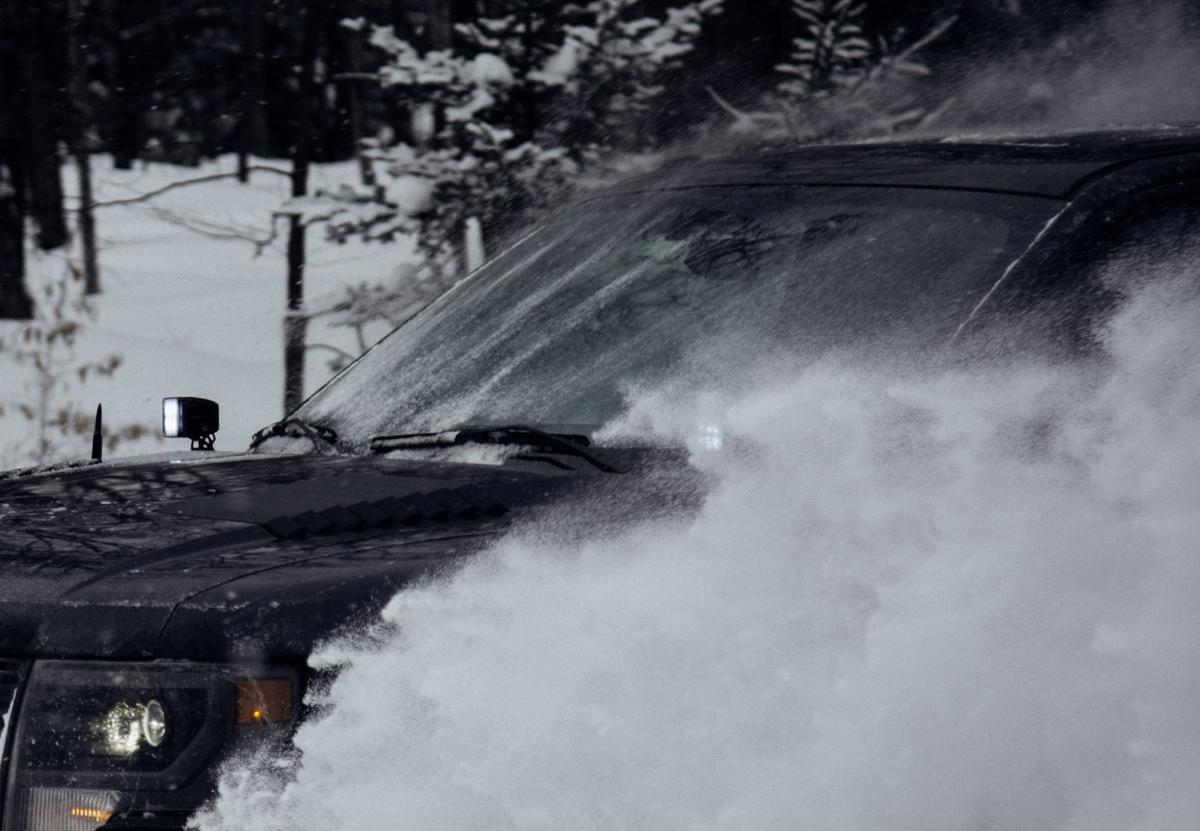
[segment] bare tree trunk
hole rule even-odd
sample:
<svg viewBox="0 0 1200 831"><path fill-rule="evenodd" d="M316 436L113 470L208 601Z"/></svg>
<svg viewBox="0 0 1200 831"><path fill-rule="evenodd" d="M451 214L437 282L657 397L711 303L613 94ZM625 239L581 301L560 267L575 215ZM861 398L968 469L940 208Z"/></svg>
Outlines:
<svg viewBox="0 0 1200 831"><path fill-rule="evenodd" d="M17 37L6 41L0 40L0 319L29 320L33 313L33 304L25 285L24 228L23 205L20 195L20 185L13 172L20 169L23 146L20 133L24 120L20 114L23 109L23 99L19 92L21 73ZM20 28L22 13L14 2L0 2L0 31L17 32Z"/></svg>
<svg viewBox="0 0 1200 831"><path fill-rule="evenodd" d="M56 147L52 150L34 150L30 165L29 196L29 210L37 226L36 241L41 250L50 250L64 246L69 236L65 222L61 176L61 159Z"/></svg>
<svg viewBox="0 0 1200 831"><path fill-rule="evenodd" d="M344 83L352 142L362 184L369 187L376 187L377 179L371 160L367 155L364 140L365 136L362 99L359 76L362 71L361 43L358 37L352 34L345 41L347 68L353 78ZM359 11L356 3L352 9L344 12L348 17L352 17Z"/></svg>
<svg viewBox="0 0 1200 831"><path fill-rule="evenodd" d="M141 120L142 114L139 97L134 92L134 81L139 73L130 67L127 44L122 35L123 20L117 7L118 0L101 0L106 40L105 55L109 81L115 89L107 116L111 121L112 139L110 149L112 153L114 167L119 170L130 170L141 149Z"/></svg>
<svg viewBox="0 0 1200 831"><path fill-rule="evenodd" d="M486 261L486 252L484 232L481 222L477 216L471 216L466 219L464 226L464 256L467 273L473 272L484 265Z"/></svg>
<svg viewBox="0 0 1200 831"><path fill-rule="evenodd" d="M289 219L290 226L287 247L287 309L284 323L285 331L284 364L285 369L284 410L285 415L297 409L304 400L304 383L307 325L307 317L303 307L306 231L302 217L293 215Z"/></svg>
<svg viewBox="0 0 1200 831"><path fill-rule="evenodd" d="M85 295L96 295L101 292L96 237L90 156L87 147L82 147L75 153L75 161L79 183L79 229L85 286Z"/></svg>
<svg viewBox="0 0 1200 831"><path fill-rule="evenodd" d="M242 55L241 106L239 130L238 177L243 183L249 180L249 155L266 156L269 151L269 140L267 120L265 112L264 51L264 12L262 0L241 0Z"/></svg>
<svg viewBox="0 0 1200 831"><path fill-rule="evenodd" d="M62 31L56 26L59 9L58 2L20 4L24 11L23 41L20 45L22 70L26 96L25 160L27 176L29 214L37 224L37 245L45 251L63 246L69 238L64 213L59 146L60 135L53 117L54 105L60 101L55 82L61 67L52 48L56 38L52 31Z"/></svg>
<svg viewBox="0 0 1200 831"><path fill-rule="evenodd" d="M25 287L24 244L23 219L19 207L16 190L11 181L7 167L0 163L0 319L27 320L33 317L33 303Z"/></svg>
<svg viewBox="0 0 1200 831"><path fill-rule="evenodd" d="M87 102L86 73L81 46L80 33L84 18L85 0L70 0L69 40L70 88L72 101L71 148L77 172L79 188L78 222L85 283L85 295L100 294L100 281L98 264L90 156L87 133L90 126L90 109Z"/></svg>
<svg viewBox="0 0 1200 831"><path fill-rule="evenodd" d="M452 44L452 9L450 0L428 0L428 19L426 36L429 48L437 50L445 50L450 48Z"/></svg>
<svg viewBox="0 0 1200 831"><path fill-rule="evenodd" d="M305 229L302 216L294 215L290 217L287 256L287 309L285 318L284 371L285 378L284 397L285 415L297 409L304 400L304 385L307 319L304 309L304 279L306 266ZM291 192L294 199L307 195L309 171L314 151L313 105L316 92L316 67L319 41L323 28L326 0L303 0L303 36L299 65L300 77L296 108L296 121L292 163Z"/></svg>
<svg viewBox="0 0 1200 831"><path fill-rule="evenodd" d="M537 105L533 85L526 80L535 68L535 11L534 3L528 0L524 5L523 24L521 36L522 46L520 62L517 68L518 77L524 80L516 87L515 100L520 113L524 132L522 138L531 141L538 127Z"/></svg>

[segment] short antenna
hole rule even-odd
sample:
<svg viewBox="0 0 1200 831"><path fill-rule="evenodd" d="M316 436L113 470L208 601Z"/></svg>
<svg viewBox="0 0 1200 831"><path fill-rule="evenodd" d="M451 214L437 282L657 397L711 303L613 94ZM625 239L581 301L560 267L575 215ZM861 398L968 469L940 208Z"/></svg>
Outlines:
<svg viewBox="0 0 1200 831"><path fill-rule="evenodd" d="M102 429L102 405L98 404L96 412L92 442L92 447L91 458L95 461L101 461L103 452Z"/></svg>

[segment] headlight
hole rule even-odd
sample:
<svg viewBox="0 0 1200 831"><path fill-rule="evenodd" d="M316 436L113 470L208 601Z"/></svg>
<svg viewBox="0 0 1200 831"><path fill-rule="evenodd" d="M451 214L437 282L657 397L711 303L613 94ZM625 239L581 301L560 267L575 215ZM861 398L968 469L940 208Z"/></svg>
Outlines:
<svg viewBox="0 0 1200 831"><path fill-rule="evenodd" d="M94 725L97 734L101 736L104 749L110 754L116 756L131 756L144 747L155 748L161 746L167 732L167 717L163 705L152 698L149 702L133 704L123 701L114 706L101 720Z"/></svg>
<svg viewBox="0 0 1200 831"><path fill-rule="evenodd" d="M241 737L264 737L287 729L293 722L299 682L291 670L241 670L230 666L175 663L109 665L81 662L38 662L30 675L13 735L9 794L4 803L5 827L32 831L87 831L104 825L115 816L131 816L146 812L182 818L209 796L211 768Z"/></svg>

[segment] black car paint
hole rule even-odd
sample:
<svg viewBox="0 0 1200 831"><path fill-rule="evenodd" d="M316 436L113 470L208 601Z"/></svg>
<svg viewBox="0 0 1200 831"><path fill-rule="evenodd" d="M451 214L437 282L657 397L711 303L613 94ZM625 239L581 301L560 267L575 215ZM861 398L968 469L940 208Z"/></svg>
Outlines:
<svg viewBox="0 0 1200 831"><path fill-rule="evenodd" d="M511 467L396 461L373 457L269 455L208 458L189 453L170 461L81 467L59 474L36 474L0 482L0 656L13 657L302 662L318 640L355 619L368 620L406 581L448 566L509 528L532 504L562 500L599 475L570 457L555 457L554 465L534 460ZM298 531L282 535L273 521L290 513L351 517L310 533ZM352 508L396 497L426 509L397 520L379 513L360 521ZM475 504L451 501L455 492L478 493Z"/></svg>
<svg viewBox="0 0 1200 831"><path fill-rule="evenodd" d="M0 479L0 657L19 662L46 659L219 661L302 666L315 644L346 626L369 622L404 584L450 567L487 546L526 517L570 503L599 521L620 521L630 514L696 502L696 480L681 464L644 465L633 456L623 462L630 475L605 474L567 456L495 466L387 460L375 457L185 454L173 459L100 464ZM997 294L1033 295L1048 279L1045 267L1061 251L1095 235L1100 216L1115 206L1164 191L1187 190L1200 176L1200 138L1179 131L1159 134L1119 133L1038 140L921 143L823 148L737 159L683 160L617 189L627 193L683 188L785 183L917 189L960 189L1032 195L1045 199L1051 220L1035 243L1007 273ZM265 508L271 493L300 483L329 484L328 505L308 494L298 512L348 509L342 487L386 498L378 483L391 480L418 493L476 485L507 509L502 516L476 511L406 522L353 523L322 533L286 533L287 525L268 526L281 515Z"/></svg>
<svg viewBox="0 0 1200 831"><path fill-rule="evenodd" d="M656 172L627 180L611 192L628 192L679 187L696 187L801 184L811 186L858 186L980 191L1038 196L1066 202L1075 199L1101 181L1126 171L1158 177L1152 169L1158 161L1195 171L1200 147L1200 136L1188 129L1166 129L1159 131L1130 131L1092 132L1061 136L940 140L827 146L729 156L680 156Z"/></svg>

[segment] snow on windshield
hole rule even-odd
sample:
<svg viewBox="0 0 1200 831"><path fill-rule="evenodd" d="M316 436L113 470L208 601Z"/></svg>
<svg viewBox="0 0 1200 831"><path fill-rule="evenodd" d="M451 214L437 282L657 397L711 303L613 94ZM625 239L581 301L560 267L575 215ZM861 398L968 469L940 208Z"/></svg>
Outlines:
<svg viewBox="0 0 1200 831"><path fill-rule="evenodd" d="M789 359L871 339L905 347L942 341L986 290L1013 245L1019 254L1029 207L989 197L955 194L904 196L846 189L730 188L601 202L562 219L526 241L394 334L310 402L301 414L359 442L380 433L443 429L464 423L602 424L625 409L629 388L674 374L687 364L700 376L716 374L714 365L694 365L697 356L719 358L721 374L736 375L756 363Z"/></svg>

